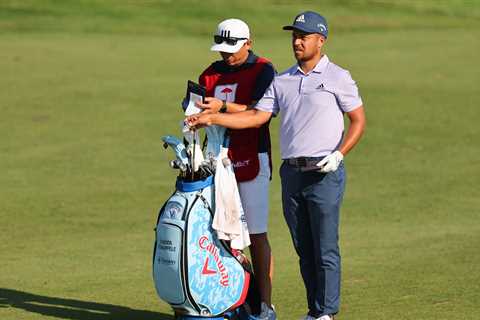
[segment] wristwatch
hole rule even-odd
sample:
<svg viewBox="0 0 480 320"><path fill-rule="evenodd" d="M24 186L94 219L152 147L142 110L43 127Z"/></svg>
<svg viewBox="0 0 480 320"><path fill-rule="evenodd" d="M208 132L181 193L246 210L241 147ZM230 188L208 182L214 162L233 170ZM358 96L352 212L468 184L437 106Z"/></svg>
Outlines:
<svg viewBox="0 0 480 320"><path fill-rule="evenodd" d="M222 105L219 111L220 113L224 113L227 112L227 107L226 100L222 100Z"/></svg>

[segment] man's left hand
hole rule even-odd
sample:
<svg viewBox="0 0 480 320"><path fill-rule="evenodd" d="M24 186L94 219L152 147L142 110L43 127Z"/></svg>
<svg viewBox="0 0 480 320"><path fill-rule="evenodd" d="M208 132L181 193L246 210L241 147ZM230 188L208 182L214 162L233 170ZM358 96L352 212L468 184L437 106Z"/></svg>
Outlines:
<svg viewBox="0 0 480 320"><path fill-rule="evenodd" d="M325 173L330 172L337 171L338 167L343 159L343 154L339 151L337 150L326 157L316 164L316 166L320 167L320 171Z"/></svg>

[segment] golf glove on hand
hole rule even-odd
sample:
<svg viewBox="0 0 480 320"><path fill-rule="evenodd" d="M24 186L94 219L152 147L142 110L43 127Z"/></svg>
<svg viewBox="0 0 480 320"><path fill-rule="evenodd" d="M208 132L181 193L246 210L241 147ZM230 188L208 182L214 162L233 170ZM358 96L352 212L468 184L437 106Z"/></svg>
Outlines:
<svg viewBox="0 0 480 320"><path fill-rule="evenodd" d="M330 172L336 171L337 169L344 157L342 153L341 152L337 150L326 157L316 164L316 166L320 167L320 171L325 173Z"/></svg>

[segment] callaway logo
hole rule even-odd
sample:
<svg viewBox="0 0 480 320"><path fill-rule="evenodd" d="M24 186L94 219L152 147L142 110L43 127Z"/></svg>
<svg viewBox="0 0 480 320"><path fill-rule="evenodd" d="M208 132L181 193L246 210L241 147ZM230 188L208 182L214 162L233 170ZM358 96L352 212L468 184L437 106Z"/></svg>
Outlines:
<svg viewBox="0 0 480 320"><path fill-rule="evenodd" d="M202 269L202 274L205 275L209 275L216 274L217 272L216 270L212 270L208 269L209 257L207 257L205 261L204 265Z"/></svg>
<svg viewBox="0 0 480 320"><path fill-rule="evenodd" d="M220 254L218 249L213 242L210 242L207 236L201 236L198 242L200 248L207 251L211 254L216 265L216 270L210 269L208 267L209 261L209 257L206 258L204 265L202 269L202 275L212 275L217 274L217 269L220 274L220 284L225 287L229 285L229 277L228 272L221 260Z"/></svg>
<svg viewBox="0 0 480 320"><path fill-rule="evenodd" d="M303 14L299 16L298 16L295 21L298 22L300 22L305 23L305 19Z"/></svg>

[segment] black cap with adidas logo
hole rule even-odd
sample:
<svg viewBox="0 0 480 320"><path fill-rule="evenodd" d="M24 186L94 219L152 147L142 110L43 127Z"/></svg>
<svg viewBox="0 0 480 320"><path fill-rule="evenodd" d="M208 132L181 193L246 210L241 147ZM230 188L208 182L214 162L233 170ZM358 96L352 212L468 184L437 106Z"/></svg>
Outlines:
<svg viewBox="0 0 480 320"><path fill-rule="evenodd" d="M297 30L302 31L308 33L317 33L321 34L326 37L328 36L328 27L326 19L318 13L310 11L305 12L301 13L296 16L292 25L284 26L282 30Z"/></svg>

